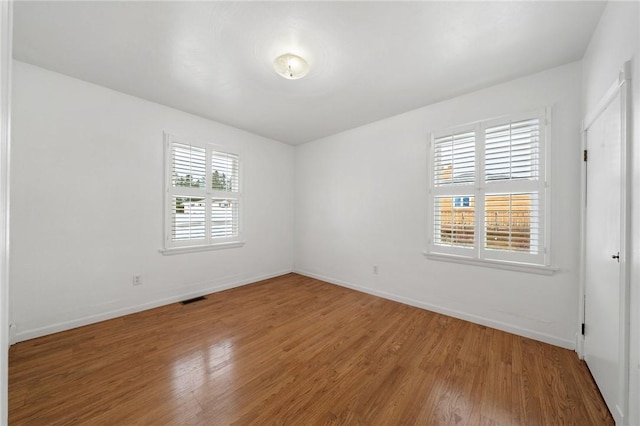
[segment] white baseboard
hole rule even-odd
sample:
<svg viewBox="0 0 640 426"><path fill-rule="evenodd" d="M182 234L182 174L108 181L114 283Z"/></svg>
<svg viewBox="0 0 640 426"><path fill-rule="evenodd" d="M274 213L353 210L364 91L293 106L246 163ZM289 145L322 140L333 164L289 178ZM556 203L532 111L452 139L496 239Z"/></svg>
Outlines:
<svg viewBox="0 0 640 426"><path fill-rule="evenodd" d="M68 321L61 322L39 328L21 331L17 332L14 337L15 342L19 342L87 325L158 307L188 299L222 291L228 289L250 284L294 272L291 270L284 270L278 272L224 283L206 288L193 292L183 293L173 296L156 300L139 305L117 309Z"/></svg>
<svg viewBox="0 0 640 426"><path fill-rule="evenodd" d="M459 311L405 297L386 292L365 287L329 277L309 272L303 270L295 269L295 273L324 281L333 284L401 303L471 322L542 342L572 350L575 350L575 346L576 342L568 339L563 339L555 336L516 326L488 318L466 313Z"/></svg>
<svg viewBox="0 0 640 426"><path fill-rule="evenodd" d="M577 334L576 332L576 337L575 350L578 355L578 356L582 361L584 358L584 337L579 331Z"/></svg>

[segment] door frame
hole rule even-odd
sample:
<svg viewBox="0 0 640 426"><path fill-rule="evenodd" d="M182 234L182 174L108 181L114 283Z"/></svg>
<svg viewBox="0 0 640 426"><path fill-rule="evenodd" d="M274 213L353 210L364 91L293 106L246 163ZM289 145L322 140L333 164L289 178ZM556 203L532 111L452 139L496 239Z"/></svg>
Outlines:
<svg viewBox="0 0 640 426"><path fill-rule="evenodd" d="M10 343L10 313L8 264L9 240L8 234L9 230L9 197L10 129L12 44L13 0L0 1L0 352L0 424L6 424L8 420L8 350Z"/></svg>
<svg viewBox="0 0 640 426"><path fill-rule="evenodd" d="M630 158L631 134L631 78L631 64L628 60L619 73L618 78L611 86L597 104L595 108L587 113L582 123L582 149L587 151L587 132L591 126L614 100L616 96L620 95L621 126L620 131L621 140L620 153L621 186L620 201L620 239L619 320L620 327L619 344L618 374L619 378L618 399L616 407L619 413L612 413L614 419L620 420L620 424L626 424L628 416L629 394L629 333L630 321L629 304L631 251L628 233L631 228L631 173ZM587 166L588 159L582 161L581 172L581 227L579 295L579 318L578 329L581 330L585 323L586 279L586 238L587 234L586 223ZM576 337L576 350L580 358L584 360L584 336L580 330Z"/></svg>

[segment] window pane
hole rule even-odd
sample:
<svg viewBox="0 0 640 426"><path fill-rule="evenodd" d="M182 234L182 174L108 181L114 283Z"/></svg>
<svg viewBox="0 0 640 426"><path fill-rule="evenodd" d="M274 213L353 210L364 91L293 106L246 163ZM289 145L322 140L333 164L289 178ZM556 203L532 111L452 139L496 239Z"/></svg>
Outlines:
<svg viewBox="0 0 640 426"><path fill-rule="evenodd" d="M434 160L433 164L434 174L433 178L435 186L471 183L475 181L475 132L469 132L454 134L437 138L434 142Z"/></svg>
<svg viewBox="0 0 640 426"><path fill-rule="evenodd" d="M475 222L474 216L475 212L475 202L474 197L465 195L458 197L434 197L434 243L438 245L469 247L474 246Z"/></svg>
<svg viewBox="0 0 640 426"><path fill-rule="evenodd" d="M189 145L174 142L172 145L172 187L205 188L206 158L205 149Z"/></svg>
<svg viewBox="0 0 640 426"><path fill-rule="evenodd" d="M217 190L235 192L239 192L239 156L235 154L214 151L211 158L212 172L212 189Z"/></svg>
<svg viewBox="0 0 640 426"><path fill-rule="evenodd" d="M211 233L213 239L238 236L239 232L238 226L239 220L239 203L237 199L224 199L214 198L212 200Z"/></svg>
<svg viewBox="0 0 640 426"><path fill-rule="evenodd" d="M539 205L539 198L538 193L516 193L512 194L487 194L485 201L485 231L486 235L485 244L486 249L532 253L537 254L539 250L540 224Z"/></svg>
<svg viewBox="0 0 640 426"><path fill-rule="evenodd" d="M535 118L487 128L485 132L485 181L524 179L534 180L539 178L539 119Z"/></svg>
<svg viewBox="0 0 640 426"><path fill-rule="evenodd" d="M171 237L172 241L205 240L205 207L206 200L203 198L194 198L175 196L171 196Z"/></svg>

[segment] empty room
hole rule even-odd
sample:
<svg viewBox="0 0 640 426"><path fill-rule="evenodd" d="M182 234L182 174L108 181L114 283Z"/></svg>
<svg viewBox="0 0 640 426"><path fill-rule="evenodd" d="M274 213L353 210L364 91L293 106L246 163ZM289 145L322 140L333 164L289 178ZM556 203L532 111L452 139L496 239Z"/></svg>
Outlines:
<svg viewBox="0 0 640 426"><path fill-rule="evenodd" d="M311 425L640 425L640 2L636 1L316 1L0 1L0 424L21 425Z"/></svg>

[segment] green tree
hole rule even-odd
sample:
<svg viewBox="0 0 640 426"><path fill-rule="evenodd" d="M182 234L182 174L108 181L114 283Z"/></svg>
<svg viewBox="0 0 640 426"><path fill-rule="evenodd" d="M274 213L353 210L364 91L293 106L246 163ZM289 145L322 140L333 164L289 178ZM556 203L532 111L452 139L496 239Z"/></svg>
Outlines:
<svg viewBox="0 0 640 426"><path fill-rule="evenodd" d="M232 191L232 180L227 178L225 173L220 174L216 169L212 175L212 189L220 190L225 191Z"/></svg>
<svg viewBox="0 0 640 426"><path fill-rule="evenodd" d="M223 189L219 186L221 185L220 180L220 175L218 171L216 169L212 175L212 189L218 189L216 190Z"/></svg>

